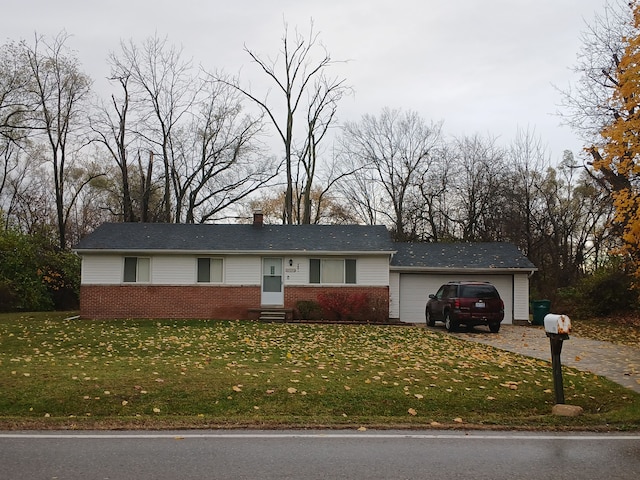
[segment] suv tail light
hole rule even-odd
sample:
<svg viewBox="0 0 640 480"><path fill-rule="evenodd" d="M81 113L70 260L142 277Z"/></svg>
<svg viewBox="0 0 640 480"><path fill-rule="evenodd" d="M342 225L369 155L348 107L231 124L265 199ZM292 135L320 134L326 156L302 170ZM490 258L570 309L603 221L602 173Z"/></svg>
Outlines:
<svg viewBox="0 0 640 480"><path fill-rule="evenodd" d="M456 298L455 300L454 298L454 308L456 309L460 309L461 303L460 304L460 299Z"/></svg>

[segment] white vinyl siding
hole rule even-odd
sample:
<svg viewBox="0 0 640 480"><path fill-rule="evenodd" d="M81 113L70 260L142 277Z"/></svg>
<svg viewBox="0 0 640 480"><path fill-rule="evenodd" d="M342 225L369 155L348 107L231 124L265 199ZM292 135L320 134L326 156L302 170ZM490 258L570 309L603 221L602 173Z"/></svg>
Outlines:
<svg viewBox="0 0 640 480"><path fill-rule="evenodd" d="M91 255L87 254L82 256L81 279L82 284L120 284L122 281L122 257L117 255Z"/></svg>
<svg viewBox="0 0 640 480"><path fill-rule="evenodd" d="M514 275L514 304L513 319L519 321L529 321L529 275L525 273Z"/></svg>
<svg viewBox="0 0 640 480"><path fill-rule="evenodd" d="M321 266L320 273L322 276L320 280L320 284L356 284L362 286L389 286L389 257L386 255L368 256L351 258L311 257L293 260L293 267L286 277L287 284L305 284L318 285L317 278L314 279L310 269L313 261L320 261ZM341 282L336 278L328 277L324 271L323 266L332 264L332 262L341 265L344 272L341 277ZM355 266L355 272L352 270Z"/></svg>
<svg viewBox="0 0 640 480"><path fill-rule="evenodd" d="M225 283L233 285L261 285L261 267L262 261L260 256L234 256L226 256L225 273Z"/></svg>
<svg viewBox="0 0 640 480"><path fill-rule="evenodd" d="M165 285L187 285L195 283L195 260L193 256L163 255L153 256L152 284Z"/></svg>
<svg viewBox="0 0 640 480"><path fill-rule="evenodd" d="M150 283L160 285L188 285L197 283L197 255L150 255L152 266ZM119 284L123 282L123 255L109 254L84 254L82 261L82 284ZM224 275L224 284L235 285L261 285L261 267L262 257L257 255L228 255L223 257ZM389 286L389 255L371 256L353 257L356 261L356 284L364 286ZM309 285L309 256L284 256L284 285Z"/></svg>
<svg viewBox="0 0 640 480"><path fill-rule="evenodd" d="M399 302L400 292L400 274L397 272L390 272L389 277L389 318L394 319L400 319L400 306Z"/></svg>
<svg viewBox="0 0 640 480"><path fill-rule="evenodd" d="M358 258L357 272L358 282L359 285L377 286L389 286L389 256L375 256Z"/></svg>

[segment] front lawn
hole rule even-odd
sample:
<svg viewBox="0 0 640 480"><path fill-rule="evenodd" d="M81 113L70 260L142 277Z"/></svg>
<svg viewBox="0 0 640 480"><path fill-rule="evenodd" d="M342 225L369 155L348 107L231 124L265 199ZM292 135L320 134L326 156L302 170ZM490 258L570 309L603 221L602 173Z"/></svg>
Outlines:
<svg viewBox="0 0 640 480"><path fill-rule="evenodd" d="M416 327L392 326L293 324L215 321L133 320L91 321L65 318L69 314L0 314L0 428L186 428L379 427L480 427L640 429L640 396L605 379L570 369L563 370L566 402L584 407L585 415L575 418L551 416L554 397L551 364Z"/></svg>

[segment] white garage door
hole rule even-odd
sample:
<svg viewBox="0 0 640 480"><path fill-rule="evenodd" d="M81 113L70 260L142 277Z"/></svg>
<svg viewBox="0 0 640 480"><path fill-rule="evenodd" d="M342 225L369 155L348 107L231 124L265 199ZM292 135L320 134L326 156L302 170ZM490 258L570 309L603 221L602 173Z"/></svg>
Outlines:
<svg viewBox="0 0 640 480"><path fill-rule="evenodd" d="M404 322L413 323L425 322L425 307L429 294L435 294L440 286L446 282L466 280L475 281L487 281L495 285L505 305L505 315L503 323L511 324L513 320L513 277L509 275L446 275L415 273L401 273L400 278L400 320Z"/></svg>

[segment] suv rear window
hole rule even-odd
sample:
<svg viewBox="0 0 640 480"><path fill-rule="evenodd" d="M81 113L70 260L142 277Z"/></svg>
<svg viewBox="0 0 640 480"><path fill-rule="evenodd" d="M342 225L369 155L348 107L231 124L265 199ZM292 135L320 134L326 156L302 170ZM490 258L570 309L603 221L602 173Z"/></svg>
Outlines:
<svg viewBox="0 0 640 480"><path fill-rule="evenodd" d="M460 298L499 298L499 295L497 291L493 286L489 285L461 285L461 289Z"/></svg>

